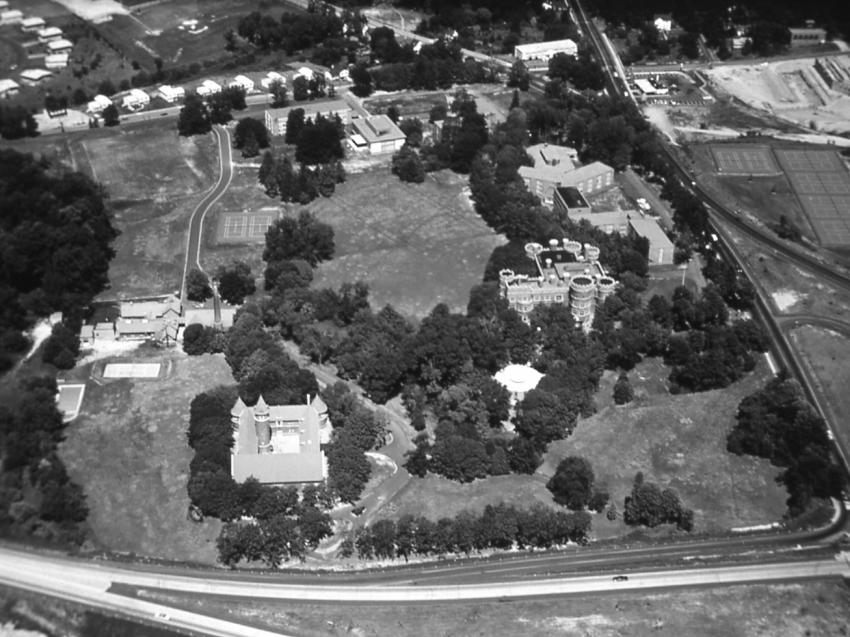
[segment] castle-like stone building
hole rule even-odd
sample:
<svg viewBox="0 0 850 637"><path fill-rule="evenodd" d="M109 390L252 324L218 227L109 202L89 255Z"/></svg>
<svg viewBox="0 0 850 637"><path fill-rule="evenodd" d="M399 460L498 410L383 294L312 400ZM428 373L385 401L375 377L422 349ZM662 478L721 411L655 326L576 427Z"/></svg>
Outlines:
<svg viewBox="0 0 850 637"><path fill-rule="evenodd" d="M606 273L599 261L599 247L565 239L561 241L551 239L547 248L537 243L530 243L525 246L526 254L535 264L539 276L522 275L508 269L500 271L500 290L502 295L526 323L531 322L529 317L534 307L556 303L568 306L578 325L588 330L594 318L596 307L615 291L618 282Z"/></svg>

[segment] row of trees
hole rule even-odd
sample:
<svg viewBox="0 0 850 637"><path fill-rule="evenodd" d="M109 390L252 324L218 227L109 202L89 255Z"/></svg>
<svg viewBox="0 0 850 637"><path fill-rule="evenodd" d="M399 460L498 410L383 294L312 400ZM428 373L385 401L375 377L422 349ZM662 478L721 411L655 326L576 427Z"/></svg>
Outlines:
<svg viewBox="0 0 850 637"><path fill-rule="evenodd" d="M739 405L736 425L727 437L727 448L731 453L752 455L768 459L774 465L784 468L780 478L788 490L788 511L791 518L804 512L813 498L841 497L842 489L846 486L844 472L833 456L825 422L806 399L798 382L781 375L772 380L762 389L744 398Z"/></svg>
<svg viewBox="0 0 850 637"><path fill-rule="evenodd" d="M585 544L590 527L590 516L584 512L570 513L555 511L543 505L536 505L526 509L518 509L512 505L500 504L486 506L480 516L464 510L453 518L440 518L436 523L423 516L404 515L396 521L384 519L358 530L354 538L346 540L341 548L343 556L352 555L355 548L360 559L392 559L398 557L407 560L410 556L442 555L456 553L469 554L474 551L517 548L522 549L548 548L574 543Z"/></svg>
<svg viewBox="0 0 850 637"><path fill-rule="evenodd" d="M206 100L195 93L187 94L178 116L177 128L180 135L189 136L209 133L213 124L225 124L233 118L232 110L244 110L246 106L244 89L234 86L224 88L218 93L209 96Z"/></svg>

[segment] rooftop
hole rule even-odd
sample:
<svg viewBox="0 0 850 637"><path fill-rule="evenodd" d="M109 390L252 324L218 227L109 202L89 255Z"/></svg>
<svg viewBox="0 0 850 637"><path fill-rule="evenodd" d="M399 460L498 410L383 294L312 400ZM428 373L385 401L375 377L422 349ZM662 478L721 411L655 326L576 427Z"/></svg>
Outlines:
<svg viewBox="0 0 850 637"><path fill-rule="evenodd" d="M571 186L559 187L555 189L568 208L582 208L589 207L589 204L579 190Z"/></svg>
<svg viewBox="0 0 850 637"><path fill-rule="evenodd" d="M573 183L575 183L596 177L612 171L612 168L601 162L595 161L590 164L577 168L568 174L569 180Z"/></svg>
<svg viewBox="0 0 850 637"><path fill-rule="evenodd" d="M333 100L322 102L311 102L304 104L297 104L280 108L269 109L266 111L272 117L286 117L290 111L295 108L299 108L303 109L306 115L350 110L352 108L343 100Z"/></svg>
<svg viewBox="0 0 850 637"><path fill-rule="evenodd" d="M510 393L523 393L535 388L544 375L529 365L525 365L511 364L498 371L494 376L495 380L507 389Z"/></svg>
<svg viewBox="0 0 850 637"><path fill-rule="evenodd" d="M515 48L526 53L532 53L554 49L572 49L577 46L575 42L569 39L559 40L533 43L518 45Z"/></svg>
<svg viewBox="0 0 850 637"><path fill-rule="evenodd" d="M391 119L386 115L378 115L365 118L355 119L352 123L360 135L369 143L374 143L401 139L405 139L405 135Z"/></svg>

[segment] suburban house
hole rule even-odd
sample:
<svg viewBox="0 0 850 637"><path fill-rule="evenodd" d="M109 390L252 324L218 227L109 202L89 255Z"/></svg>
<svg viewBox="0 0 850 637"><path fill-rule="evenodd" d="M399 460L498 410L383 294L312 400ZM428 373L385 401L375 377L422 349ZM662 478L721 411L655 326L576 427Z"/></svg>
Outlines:
<svg viewBox="0 0 850 637"><path fill-rule="evenodd" d="M61 28L55 27L46 27L46 28L39 30L37 34L38 36L38 41L43 44L46 44L47 42L59 39L63 37L63 32Z"/></svg>
<svg viewBox="0 0 850 637"><path fill-rule="evenodd" d="M636 236L645 238L649 243L648 257L650 266L669 265L673 264L673 260L675 247L654 218L647 218L637 211L625 211L620 210L604 212L582 212L572 211L568 212L568 217L573 221L587 220L590 224L609 234L615 233L625 236Z"/></svg>
<svg viewBox="0 0 850 637"><path fill-rule="evenodd" d="M571 213L576 214L591 214L591 207L580 191L574 187L558 187L554 191L553 208L556 212L565 213L568 217Z"/></svg>
<svg viewBox="0 0 850 637"><path fill-rule="evenodd" d="M182 87L176 87L168 85L161 85L158 90L158 94L162 99L168 103L173 103L185 97L185 89Z"/></svg>
<svg viewBox="0 0 850 637"><path fill-rule="evenodd" d="M44 18L33 16L21 20L19 24L22 31L27 33L40 31L45 28L46 24Z"/></svg>
<svg viewBox="0 0 850 637"><path fill-rule="evenodd" d="M211 80L207 79L197 86L196 91L197 95L204 97L215 94L219 93L222 89L221 85Z"/></svg>
<svg viewBox="0 0 850 637"><path fill-rule="evenodd" d="M569 39L560 40L517 45L514 51L514 55L518 60L525 61L538 61L547 62L555 55L559 53L563 53L569 56L575 56L577 53L577 44L573 41Z"/></svg>
<svg viewBox="0 0 850 637"><path fill-rule="evenodd" d="M87 104L87 112L94 114L100 113L112 104L112 100L108 97L99 93Z"/></svg>
<svg viewBox="0 0 850 637"><path fill-rule="evenodd" d="M328 418L327 407L319 396L308 398L302 405L268 405L261 395L253 407L249 407L239 398L231 411L231 419L234 426L234 441L231 453L231 475L236 482L242 483L251 476L263 484L298 484L322 482L327 476L327 463L321 445L330 441L331 424Z"/></svg>
<svg viewBox="0 0 850 637"><path fill-rule="evenodd" d="M266 74L266 76L260 80L260 84L264 89L269 90L272 85L277 82L285 86L286 84L286 78L282 75L274 71L271 71Z"/></svg>
<svg viewBox="0 0 850 637"><path fill-rule="evenodd" d="M664 14L657 14L654 18L653 23L659 35L664 39L666 39L672 29L673 24L672 15L673 14L668 13Z"/></svg>
<svg viewBox="0 0 850 637"><path fill-rule="evenodd" d="M367 150L371 155L396 152L403 146L406 140L406 136L392 120L386 115L377 115L372 117L353 119L352 124L354 131L350 137L350 141L355 150Z"/></svg>
<svg viewBox="0 0 850 637"><path fill-rule="evenodd" d="M597 161L569 172L561 185L574 187L586 196L603 190L609 187L613 184L614 169L601 162Z"/></svg>
<svg viewBox="0 0 850 637"><path fill-rule="evenodd" d="M68 53L56 53L54 54L46 55L44 59L44 64L47 69L59 69L64 68L68 65L70 57Z"/></svg>
<svg viewBox="0 0 850 637"><path fill-rule="evenodd" d="M150 96L144 91L138 88L134 88L130 90L128 94L123 97L122 105L125 109L134 110L142 109L150 103Z"/></svg>
<svg viewBox="0 0 850 637"><path fill-rule="evenodd" d="M553 205L554 189L564 184L568 174L575 170L574 162L577 158L577 151L569 147L545 144L538 144L526 148L527 155L534 161L534 166L519 166L518 173L530 192L538 196L544 204L551 207Z"/></svg>
<svg viewBox="0 0 850 637"><path fill-rule="evenodd" d="M343 99L324 102L313 102L274 109L265 110L265 121L266 127L271 135L276 136L285 135L288 116L293 109L300 108L304 110L305 121L312 121L319 115L329 118L336 116L340 118L345 129L348 130L351 124L351 107Z"/></svg>
<svg viewBox="0 0 850 637"><path fill-rule="evenodd" d="M253 92L255 84L253 80L244 75L239 74L227 85L231 88L240 88L247 93Z"/></svg>
<svg viewBox="0 0 850 637"><path fill-rule="evenodd" d="M0 98L8 98L18 94L20 90L20 85L15 81L11 79L0 79Z"/></svg>
<svg viewBox="0 0 850 637"><path fill-rule="evenodd" d="M45 69L28 69L21 72L20 75L21 80L26 84L31 86L35 86L53 76L52 72Z"/></svg>
<svg viewBox="0 0 850 637"><path fill-rule="evenodd" d="M1 12L0 13L0 25L5 25L16 24L20 23L23 19L23 13L19 10L6 10Z"/></svg>
<svg viewBox="0 0 850 637"><path fill-rule="evenodd" d="M73 48L73 44L70 40L63 38L51 40L46 43L47 54L53 54L70 52Z"/></svg>
<svg viewBox="0 0 850 637"><path fill-rule="evenodd" d="M120 314L114 325L117 338L126 339L153 339L167 342L176 340L182 309L180 300L173 294L163 300L156 301L130 302L121 302L120 307Z"/></svg>

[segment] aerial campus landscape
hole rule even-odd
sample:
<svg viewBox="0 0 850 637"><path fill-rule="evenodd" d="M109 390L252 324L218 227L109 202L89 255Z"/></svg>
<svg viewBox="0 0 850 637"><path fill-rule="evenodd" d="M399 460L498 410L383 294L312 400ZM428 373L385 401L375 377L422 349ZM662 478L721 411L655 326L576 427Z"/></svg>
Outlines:
<svg viewBox="0 0 850 637"><path fill-rule="evenodd" d="M313 0L0 0L0 412L0 635L846 635L850 627L850 160L850 7L840 2L620 2L616 0L329 3Z"/></svg>

